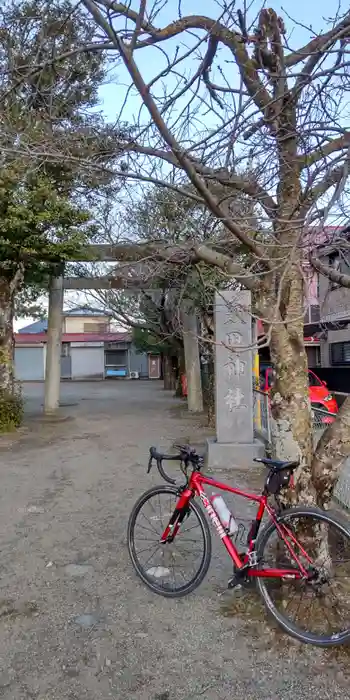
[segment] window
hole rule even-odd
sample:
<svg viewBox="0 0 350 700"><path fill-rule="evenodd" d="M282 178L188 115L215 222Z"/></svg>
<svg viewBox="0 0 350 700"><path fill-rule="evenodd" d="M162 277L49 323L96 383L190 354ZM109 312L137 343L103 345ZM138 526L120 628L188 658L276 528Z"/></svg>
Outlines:
<svg viewBox="0 0 350 700"><path fill-rule="evenodd" d="M107 332L107 323L105 322L88 322L83 324L84 332L85 333L103 333Z"/></svg>
<svg viewBox="0 0 350 700"><path fill-rule="evenodd" d="M330 346L330 361L332 365L339 365L350 364L350 341L345 342L333 343Z"/></svg>
<svg viewBox="0 0 350 700"><path fill-rule="evenodd" d="M316 323L320 320L320 306L318 305L311 305L306 308L306 309L304 317L304 322L305 324Z"/></svg>
<svg viewBox="0 0 350 700"><path fill-rule="evenodd" d="M322 383L319 379L313 372L309 371L308 373L309 385L311 387L318 386L322 386ZM318 350L320 349L318 348L317 348Z"/></svg>

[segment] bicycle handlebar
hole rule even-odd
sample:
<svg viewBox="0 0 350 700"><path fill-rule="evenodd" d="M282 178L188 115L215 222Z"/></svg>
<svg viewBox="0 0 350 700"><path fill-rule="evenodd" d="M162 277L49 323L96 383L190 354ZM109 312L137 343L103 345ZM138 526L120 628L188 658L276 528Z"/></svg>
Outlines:
<svg viewBox="0 0 350 700"><path fill-rule="evenodd" d="M156 460L157 469L164 480L172 484L176 484L176 481L167 475L163 468L162 464L163 460L170 461L176 461L183 462L186 468L190 463L195 467L200 468L203 464L203 457L197 454L196 450L187 445L174 445L179 451L179 453L174 455L162 453L158 452L156 447L150 447L150 457L149 459L147 473L149 473L153 464L153 460Z"/></svg>

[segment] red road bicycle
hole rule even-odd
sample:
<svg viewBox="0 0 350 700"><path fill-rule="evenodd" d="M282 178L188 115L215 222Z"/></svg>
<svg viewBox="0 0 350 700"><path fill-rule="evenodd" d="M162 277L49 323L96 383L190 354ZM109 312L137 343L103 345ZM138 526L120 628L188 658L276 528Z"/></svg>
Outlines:
<svg viewBox="0 0 350 700"><path fill-rule="evenodd" d="M201 473L205 461L190 446L176 446L179 451L176 455L161 454L154 447L150 448L149 472L155 459L160 475L169 485L155 486L142 495L133 508L128 525L128 549L133 564L142 581L154 592L170 598L187 595L200 585L208 570L211 558L211 536L207 521L201 508L195 499L199 498L233 563L234 571L227 587L232 588L242 583L255 582L267 609L286 632L303 642L325 647L350 642L349 606L350 602L350 527L333 514L313 507L301 506L285 509L279 496L282 489L291 484L294 470L299 466L297 462L283 462L270 459L255 459L269 468L262 495L252 494L226 484ZM238 495L257 504L257 512L245 541L244 551L239 551L236 540L223 525L205 490L204 486ZM164 471L163 464L167 460L178 460L186 482L180 486ZM272 494L276 500L273 507L268 500ZM261 527L263 515L267 516L267 524Z"/></svg>

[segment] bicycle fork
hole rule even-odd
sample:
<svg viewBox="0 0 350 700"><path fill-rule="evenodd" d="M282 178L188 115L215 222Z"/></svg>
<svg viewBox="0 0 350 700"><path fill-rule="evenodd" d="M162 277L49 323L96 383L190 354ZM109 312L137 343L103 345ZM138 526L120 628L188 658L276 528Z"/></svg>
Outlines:
<svg viewBox="0 0 350 700"><path fill-rule="evenodd" d="M169 522L162 535L160 541L161 544L172 543L183 521L189 514L189 501L194 495L192 489L186 488L181 494Z"/></svg>

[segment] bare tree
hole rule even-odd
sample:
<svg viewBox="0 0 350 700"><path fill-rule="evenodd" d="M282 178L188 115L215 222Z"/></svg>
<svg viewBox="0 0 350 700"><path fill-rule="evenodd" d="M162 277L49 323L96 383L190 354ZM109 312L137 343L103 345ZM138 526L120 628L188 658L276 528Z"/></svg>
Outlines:
<svg viewBox="0 0 350 700"><path fill-rule="evenodd" d="M184 370L183 315L185 311L196 316L205 333L212 324L211 315L215 289L232 286L232 278L224 274L220 269L198 262L196 266L186 262L183 256L177 261L158 260L152 256L138 263L130 264L118 264L108 273L112 285L126 278L140 288L139 295L134 296L112 287L86 292L87 303L96 302L109 310L121 325L133 328L136 336L142 346L146 347L147 333L153 347L157 344L162 356L165 388L175 388L175 367L178 381L177 386L179 392L180 375ZM99 212L100 240L114 244L122 238L129 240L134 238L138 241L158 241L158 245L172 243L175 247L186 242L220 241L224 235L224 228L203 204L182 196L170 189L146 186L141 198L139 191L137 200L130 203L129 198L117 216L111 200L105 202ZM210 344L206 348L207 366L205 388L212 388L214 378L207 376L214 368L213 362L209 362L212 348ZM208 390L205 394L206 404L211 415L213 411L213 392ZM202 410L202 392L197 371L196 377L199 383L197 388L198 402L197 410ZM237 212L240 208L242 222L247 213L247 207L237 201ZM196 390L191 382L188 387L190 392ZM236 245L238 255L243 254ZM198 343L196 339L195 344L197 355Z"/></svg>
<svg viewBox="0 0 350 700"><path fill-rule="evenodd" d="M217 13L214 17L182 15L181 4L146 2L126 6L112 0L82 0L104 36L114 47L140 97L138 133L124 143L125 158L124 177L142 178L146 172L165 185L186 189L190 186L195 194L224 225L227 236L227 248L223 241L220 252L209 245L193 245L189 254L225 270L253 292L255 311L263 321L270 338L271 356L276 368L276 380L272 397L275 453L282 458L300 458L301 465L295 497L305 500L327 501L340 466L350 447L349 419L350 405L346 402L313 459L311 417L307 381L307 362L303 340L303 328L305 281L303 262L309 255L310 235L305 245L305 232L314 223L321 225L331 216L340 222L345 213L350 137L346 127L349 82L348 39L350 31L350 13L339 6L325 30L317 33L288 16L281 17L272 9L261 9L257 17L244 10L236 10L235 3L216 3ZM260 232L241 225L232 206L232 195L238 191L253 201ZM238 263L228 251L232 239L240 241L249 253L249 266ZM319 475L327 470L327 488ZM300 45L293 46L294 36L300 36Z"/></svg>

